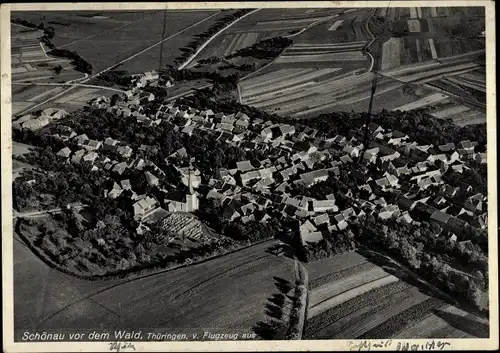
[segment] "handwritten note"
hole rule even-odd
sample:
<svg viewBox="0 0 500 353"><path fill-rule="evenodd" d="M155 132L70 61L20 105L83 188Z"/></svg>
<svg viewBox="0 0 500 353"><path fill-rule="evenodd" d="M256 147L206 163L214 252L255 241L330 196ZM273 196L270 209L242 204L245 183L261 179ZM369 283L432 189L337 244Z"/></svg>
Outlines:
<svg viewBox="0 0 500 353"><path fill-rule="evenodd" d="M360 351L383 350L410 351L423 351L444 350L446 347L451 345L450 341L440 340L429 340L423 343L416 343L408 341L403 341L399 340L396 342L390 339L386 340L372 340L350 341L348 342L349 350L352 351Z"/></svg>
<svg viewBox="0 0 500 353"><path fill-rule="evenodd" d="M109 350L117 352L124 351L136 350L134 344L130 342L110 342L109 345Z"/></svg>

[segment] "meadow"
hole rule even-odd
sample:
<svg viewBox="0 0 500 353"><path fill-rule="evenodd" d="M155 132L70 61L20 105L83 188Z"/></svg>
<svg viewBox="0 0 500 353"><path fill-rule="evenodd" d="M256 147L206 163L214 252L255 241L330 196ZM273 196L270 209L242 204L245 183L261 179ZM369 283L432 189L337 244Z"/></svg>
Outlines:
<svg viewBox="0 0 500 353"><path fill-rule="evenodd" d="M249 332L264 332L267 322L278 319L281 309L269 300L291 290L294 282L293 261L285 257L277 257L266 252L268 248L274 246L274 242L265 242L210 261L170 271L125 280L86 281L63 274L49 267L39 259L19 240L14 241L15 313L15 329L24 330L35 326L40 329L82 329L147 327L153 329L158 327L187 328L222 328L243 329Z"/></svg>

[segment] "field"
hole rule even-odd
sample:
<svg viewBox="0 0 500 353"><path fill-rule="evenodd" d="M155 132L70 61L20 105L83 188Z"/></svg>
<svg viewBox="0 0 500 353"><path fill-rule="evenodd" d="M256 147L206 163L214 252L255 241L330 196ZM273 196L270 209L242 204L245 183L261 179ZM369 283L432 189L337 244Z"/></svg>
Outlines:
<svg viewBox="0 0 500 353"><path fill-rule="evenodd" d="M102 96L110 96L118 92L104 87L83 87L77 86L73 88L66 93L59 95L70 86L62 84L58 86L47 84L19 84L13 83L13 95L14 99L12 115L19 114L28 109L51 98L59 96L55 99L34 109L38 110L42 110L50 107L63 109L69 112L79 109L86 105L92 99Z"/></svg>
<svg viewBox="0 0 500 353"><path fill-rule="evenodd" d="M167 272L142 277L126 281L118 280L89 282L65 275L46 266L19 241L14 241L15 311L15 329L20 331L36 327L40 329L96 329L101 327L120 328L147 327L153 329L157 327L188 328L231 328L259 332L265 329L265 324L278 310L269 301L273 296L283 291L283 284L294 283L293 261L284 257L277 257L264 251L274 243L266 242L226 256L203 263Z"/></svg>
<svg viewBox="0 0 500 353"><path fill-rule="evenodd" d="M306 322L304 339L351 339L420 338L456 338L485 337L489 336L487 320L472 315L445 302L427 288L421 286L409 277L394 262L381 259L369 259L357 253L349 253L336 256L332 258L307 264L310 284L308 318Z"/></svg>
<svg viewBox="0 0 500 353"><path fill-rule="evenodd" d="M47 49L39 42L39 38L43 35L42 31L30 29L16 24L11 24L11 51L11 57L13 82L22 82L42 80L53 80L53 82L61 82L82 78L83 74L74 70L69 60L59 58L51 57L46 54ZM61 73L56 74L53 69L59 65L62 69Z"/></svg>
<svg viewBox="0 0 500 353"><path fill-rule="evenodd" d="M238 50L252 45L262 40L274 37L283 36L290 36L303 30L308 27L328 21L334 15L341 11L338 9L313 9L316 11L301 9L262 9L246 17L222 33L211 42L198 56L197 60L206 59L213 56L220 57L226 56Z"/></svg>
<svg viewBox="0 0 500 353"><path fill-rule="evenodd" d="M88 12L73 12L69 14L64 12L43 12L44 20L54 27L57 36L53 41L57 47L75 51L92 64L94 73L104 69L122 60L131 56L152 45L158 43L162 40L163 24L163 11L121 12L113 11L98 15ZM183 47L188 44L192 36L202 31L215 22L219 15L216 11L168 11L166 18L167 25L164 35L165 39L192 25L200 22L200 29L196 26L168 40L168 44L163 46L164 63L169 62L180 53L179 48ZM156 49L145 52L122 68L134 72L142 72L158 68L159 51L161 46L153 48ZM12 15L37 23L42 21L40 13L24 12L22 14L16 13Z"/></svg>

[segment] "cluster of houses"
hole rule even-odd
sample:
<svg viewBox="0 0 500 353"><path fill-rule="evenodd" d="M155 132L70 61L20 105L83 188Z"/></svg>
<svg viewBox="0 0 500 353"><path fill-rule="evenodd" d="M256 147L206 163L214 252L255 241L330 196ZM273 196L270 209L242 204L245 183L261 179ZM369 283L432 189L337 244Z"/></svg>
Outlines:
<svg viewBox="0 0 500 353"><path fill-rule="evenodd" d="M367 127L371 137L367 146L357 139L339 135L327 136L320 131L301 124L292 125L251 118L242 112L227 114L164 102L154 113L145 114L141 102L156 100L153 94L142 92L141 87L158 79L155 75L144 75L137 78L136 85L126 101L119 100L111 107L109 99L103 98L92 102L93 106L150 127L165 124L182 134L212 135L215 139L247 151L259 151L266 157L261 160L244 160L219 172L220 178L208 180L203 197L219 200L224 210L224 217L246 223L254 221L267 222L272 218L294 220L304 244L319 241L329 234L343 230L370 214L382 220L393 219L398 221L417 224L423 221L435 222L454 239L468 226L485 229L487 225L487 196L473 192L473 186L457 181L444 182L443 174L450 169L460 174L468 167L469 161L486 164L486 153L476 151L477 142L471 141L450 142L439 146L419 144L400 131L387 130L372 122ZM164 173L151 162L136 158L132 149L109 137L103 141L94 141L83 135L68 131L60 138L73 140L81 148L73 153L69 148L62 149L57 155L73 163L90 162L93 170L103 169L115 174L115 180L128 168L140 169L144 166L150 166L160 178ZM202 182L201 174L194 167L178 168L183 184L187 186L188 193L166 193L163 202L168 212L192 212L199 208L199 188ZM308 188L333 176L339 177L345 170L349 179L355 181L356 187L345 194L350 206L341 210L333 193L320 200L304 196L296 196L295 189ZM159 203L153 196L133 194L135 215L139 219L145 219L159 210ZM106 196L115 197L132 186L126 180L114 183ZM112 149L122 157L121 163L99 155L100 149ZM159 178L149 171L145 174L149 184L158 186ZM180 150L173 155L188 158L185 148Z"/></svg>
<svg viewBox="0 0 500 353"><path fill-rule="evenodd" d="M319 241L325 234L345 229L349 223L355 221L368 214L372 214L383 220L393 218L400 222L417 223L423 221L433 221L452 233L452 240L463 230L466 224L484 229L487 223L486 208L487 199L485 195L472 193L472 185L448 185L441 176L450 168L459 173L466 169L468 160L486 164L486 153L476 152L477 142L471 141L452 142L438 146L417 144L401 131L388 131L373 122L368 126L372 139L367 147L355 139L342 136L326 136L319 131L302 125L275 124L261 119L251 119L244 113L227 114L210 110L201 110L186 106L176 106L172 103L161 105L155 114L145 118L158 124L169 124L175 130L185 134L212 134L216 139L245 150L265 151L266 158L262 160L240 161L230 168L220 171L220 179L210 179L209 184L210 190L204 197L218 199L225 208L224 216L244 223L254 221L266 222L272 217L282 218L287 217L298 220L300 232L304 242ZM357 167L349 169L349 177L356 180L359 193L349 192L345 195L353 201L348 209L339 210L333 195L329 195L324 201L301 196L292 197L290 191L299 186L308 187L325 180L332 174L338 176L345 165L354 163ZM455 195L466 193L466 204L457 205L454 201ZM392 203L386 202L384 196L387 192L398 195ZM140 117L140 112L129 116L136 117L138 122L149 124L145 119Z"/></svg>
<svg viewBox="0 0 500 353"><path fill-rule="evenodd" d="M45 108L39 115L27 114L22 116L18 119L12 123L13 127L20 129L37 130L47 125L52 122L60 119L67 115L67 113L65 110L56 108Z"/></svg>

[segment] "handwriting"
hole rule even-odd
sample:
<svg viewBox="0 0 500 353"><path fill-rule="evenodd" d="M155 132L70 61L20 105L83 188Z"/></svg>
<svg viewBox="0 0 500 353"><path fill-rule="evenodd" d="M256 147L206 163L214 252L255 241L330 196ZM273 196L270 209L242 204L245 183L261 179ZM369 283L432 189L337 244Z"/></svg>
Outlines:
<svg viewBox="0 0 500 353"><path fill-rule="evenodd" d="M123 350L129 350L131 349L135 351L135 345L129 342L110 342L109 345L110 345L109 350L112 351L119 352Z"/></svg>
<svg viewBox="0 0 500 353"><path fill-rule="evenodd" d="M372 340L350 341L348 342L349 350L352 351L360 351L383 350L387 350L391 349L398 351L432 351L430 350L438 351L443 350L452 344L448 341L436 340L430 340L423 343L413 343L402 341L398 341L396 347L393 346L394 340L388 339L386 340Z"/></svg>

